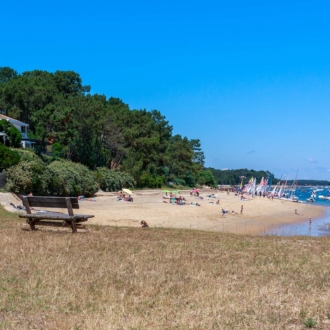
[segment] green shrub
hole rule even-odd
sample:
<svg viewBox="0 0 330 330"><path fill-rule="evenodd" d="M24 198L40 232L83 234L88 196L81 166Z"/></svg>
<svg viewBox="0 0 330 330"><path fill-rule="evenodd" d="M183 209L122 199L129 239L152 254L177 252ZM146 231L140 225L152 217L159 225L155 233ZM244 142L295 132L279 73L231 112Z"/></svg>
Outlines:
<svg viewBox="0 0 330 330"><path fill-rule="evenodd" d="M133 187L135 183L133 177L123 172L112 170L109 169L104 167L99 167L101 168L97 168L96 174L98 179L99 184L101 189L105 191L117 191L122 189L123 188L128 188Z"/></svg>
<svg viewBox="0 0 330 330"><path fill-rule="evenodd" d="M11 150L16 152L19 154L21 162L29 162L33 161L40 162L42 163L42 159L32 150L25 149L19 148L21 149L15 149L11 148Z"/></svg>
<svg viewBox="0 0 330 330"><path fill-rule="evenodd" d="M78 195L92 196L99 188L95 173L91 171L83 165L67 161L55 161L47 166L38 158L34 161L21 161L18 165L10 167L6 172L6 176L7 180L6 189L13 192L25 194L31 192L35 195L79 196Z"/></svg>
<svg viewBox="0 0 330 330"><path fill-rule="evenodd" d="M174 177L173 182L175 185L185 186L186 184L185 180L179 178L175 178Z"/></svg>
<svg viewBox="0 0 330 330"><path fill-rule="evenodd" d="M198 173L198 177L197 180L198 184L203 185L207 185L212 187L216 186L216 182L212 173L210 170L202 170Z"/></svg>
<svg viewBox="0 0 330 330"><path fill-rule="evenodd" d="M310 318L308 318L304 323L304 325L308 328L312 328L316 327L317 323L314 319Z"/></svg>
<svg viewBox="0 0 330 330"><path fill-rule="evenodd" d="M47 166L42 176L42 179L44 183L44 195L73 196L84 195L88 197L93 195L99 190L99 186L95 172L91 171L84 165L65 160L59 160L53 162Z"/></svg>
<svg viewBox="0 0 330 330"><path fill-rule="evenodd" d="M20 158L19 154L15 151L10 150L9 148L4 145L5 144L0 143L0 172L1 172L5 169L18 164L20 160Z"/></svg>
<svg viewBox="0 0 330 330"><path fill-rule="evenodd" d="M29 162L21 160L19 164L11 167L6 170L6 181L7 181L5 189L17 193L28 193L32 192L36 195L43 194L44 188L44 183L42 179L42 175L45 169L45 165L39 161L31 161Z"/></svg>

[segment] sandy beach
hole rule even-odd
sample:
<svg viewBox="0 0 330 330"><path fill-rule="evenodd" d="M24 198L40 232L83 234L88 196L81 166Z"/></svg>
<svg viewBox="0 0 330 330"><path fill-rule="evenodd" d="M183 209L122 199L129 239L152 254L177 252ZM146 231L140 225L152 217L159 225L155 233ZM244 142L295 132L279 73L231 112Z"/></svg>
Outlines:
<svg viewBox="0 0 330 330"><path fill-rule="evenodd" d="M241 201L239 197L234 195L234 193L218 192L216 194L219 198L208 198L205 196L214 192L214 190L202 190L200 196L204 196L204 200L200 200L195 197L190 196L189 191L180 192L186 198L188 203L192 202L194 203L198 202L201 206L194 206L186 205L182 206L165 203L161 191L152 190L150 191L138 191L134 193L134 202L116 202L117 198L111 194L97 197L96 202L92 202L86 201L81 203L81 207L84 211L94 212L95 218L91 219L91 223L103 225L126 226L139 226L140 221L145 220L152 227L167 227L191 229L218 231L237 233L259 234L264 232L273 226L284 224L307 221L309 217L315 218L323 216L324 208L307 204L288 202L277 200L272 201L266 198L258 197L248 201ZM221 212L222 208L229 211L223 218ZM243 204L243 215L240 214L240 209ZM295 215L295 209L297 209L301 215ZM220 205L215 204L217 199L220 199ZM102 205L102 209L98 207L98 204ZM232 210L237 214L231 214Z"/></svg>
<svg viewBox="0 0 330 330"><path fill-rule="evenodd" d="M171 205L167 199L163 199L163 194L161 190L147 190L133 191L134 202L117 201L118 193L99 192L94 199L81 200L79 213L96 215L87 223L97 225L126 226L139 227L141 220L145 220L150 227L157 227L178 228L225 232L243 234L261 234L275 226L292 223L307 222L309 217L313 219L324 216L324 208L305 203L299 203L287 202L275 199L272 201L267 198L257 197L248 201L242 201L234 193L216 192L217 198L206 198L207 195L216 191L204 189L199 195L205 198L202 200L190 195L188 191L181 191L180 195L185 197L188 204L197 202L202 206L182 205ZM8 203L18 204L20 202L10 194L0 194L0 202L8 211L15 211ZM229 211L224 217L221 212L222 208ZM243 204L243 214L240 214L240 209ZM220 199L220 205L216 204L216 199ZM300 215L295 214L296 208Z"/></svg>

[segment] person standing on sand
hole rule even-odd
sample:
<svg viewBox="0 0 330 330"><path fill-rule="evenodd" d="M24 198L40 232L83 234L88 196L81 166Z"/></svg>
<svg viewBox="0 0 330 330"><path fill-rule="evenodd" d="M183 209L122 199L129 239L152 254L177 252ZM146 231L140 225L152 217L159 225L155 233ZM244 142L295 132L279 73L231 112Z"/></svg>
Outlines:
<svg viewBox="0 0 330 330"><path fill-rule="evenodd" d="M243 214L243 205L241 205L241 209L240 214Z"/></svg>
<svg viewBox="0 0 330 330"><path fill-rule="evenodd" d="M311 225L312 224L312 220L310 216L309 218L309 225Z"/></svg>

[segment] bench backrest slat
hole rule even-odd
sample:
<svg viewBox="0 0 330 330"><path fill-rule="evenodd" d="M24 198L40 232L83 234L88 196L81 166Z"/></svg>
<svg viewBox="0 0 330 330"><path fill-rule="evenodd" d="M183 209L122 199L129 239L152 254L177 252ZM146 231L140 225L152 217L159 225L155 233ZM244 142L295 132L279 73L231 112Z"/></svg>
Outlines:
<svg viewBox="0 0 330 330"><path fill-rule="evenodd" d="M29 204L30 207L35 207L54 208L67 208L67 206L66 197L45 197L33 196L29 196L27 197ZM73 209L79 209L78 198L76 197L67 197L70 198L71 204Z"/></svg>

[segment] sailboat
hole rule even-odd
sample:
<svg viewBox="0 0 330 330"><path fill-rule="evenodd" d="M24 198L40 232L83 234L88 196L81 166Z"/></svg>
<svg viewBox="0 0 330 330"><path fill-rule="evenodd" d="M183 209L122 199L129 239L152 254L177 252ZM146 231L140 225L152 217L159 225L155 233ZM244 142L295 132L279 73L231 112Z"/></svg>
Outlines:
<svg viewBox="0 0 330 330"><path fill-rule="evenodd" d="M297 180L299 168L298 168L295 179L293 183L292 188L289 192L289 194L284 197L279 196L281 200L284 200L294 202L300 202L298 197L295 194L297 186ZM286 179L285 188L286 186L287 181Z"/></svg>

